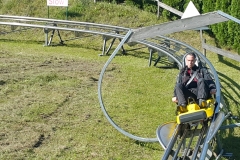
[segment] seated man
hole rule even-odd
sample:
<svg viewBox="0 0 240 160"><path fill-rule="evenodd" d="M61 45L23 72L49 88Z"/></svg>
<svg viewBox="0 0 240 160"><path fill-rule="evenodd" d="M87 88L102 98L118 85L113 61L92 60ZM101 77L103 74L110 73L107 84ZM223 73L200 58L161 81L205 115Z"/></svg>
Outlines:
<svg viewBox="0 0 240 160"><path fill-rule="evenodd" d="M205 99L206 100L211 97L211 94L215 94L216 92L216 86L207 69L203 67L199 67L195 64L196 60L196 55L193 53L188 53L185 57L185 61L186 65L181 69L179 74L178 77L177 82L174 89L174 96L171 100L179 105L177 106L187 107L188 97L190 97L194 98L197 103L198 103L200 107L205 107L206 103Z"/></svg>

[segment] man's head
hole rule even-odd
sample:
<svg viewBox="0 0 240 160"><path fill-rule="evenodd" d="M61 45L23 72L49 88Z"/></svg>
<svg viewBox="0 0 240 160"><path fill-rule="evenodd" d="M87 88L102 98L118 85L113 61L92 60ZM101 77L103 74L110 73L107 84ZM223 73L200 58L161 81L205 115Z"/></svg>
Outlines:
<svg viewBox="0 0 240 160"><path fill-rule="evenodd" d="M186 56L185 60L186 64L187 67L191 69L195 64L196 60L196 55L193 53L188 53Z"/></svg>

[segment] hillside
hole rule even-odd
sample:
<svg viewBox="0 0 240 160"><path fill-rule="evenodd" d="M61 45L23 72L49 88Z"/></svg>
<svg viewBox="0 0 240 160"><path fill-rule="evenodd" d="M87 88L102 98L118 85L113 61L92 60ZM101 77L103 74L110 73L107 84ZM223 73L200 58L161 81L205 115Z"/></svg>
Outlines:
<svg viewBox="0 0 240 160"><path fill-rule="evenodd" d="M99 106L97 89L99 74L109 56L97 56L102 50L102 37L94 36L72 41L66 41L65 45L55 45L43 48L44 35L42 29L37 29L0 35L0 111L1 124L0 137L0 159L106 159L159 159L164 151L158 143L144 143L132 140L124 136L111 126L103 114ZM118 54L108 69L103 83L104 101L111 115L117 123L133 134L154 137L158 125L175 120L175 106L171 101L172 91L178 69L169 66L164 58L156 67L148 67L148 61L149 53L146 47L139 45L132 47L126 45L127 55ZM91 3L87 0L79 1L69 0L68 20L82 21L136 28L165 22L167 20L157 18L155 14L145 12L133 7L106 3ZM239 62L222 57L207 51L207 56L218 72L222 87L222 93L229 108L235 115L239 116L240 98L240 79L239 74L240 66ZM46 18L48 17L48 10L45 0L36 0L32 2L28 0L2 0L0 14L28 16ZM238 151L239 137L239 128L221 131L219 134L228 152L233 152L236 159L240 159ZM200 38L198 31L188 31L170 35L168 36L191 45L201 51ZM66 19L66 8L60 7L49 7L49 18ZM213 38L204 33L208 43L214 44ZM68 38L69 33L61 32L64 39ZM233 120L227 120L225 124L236 122ZM54 37L54 44L58 44L58 39ZM162 115L163 110L168 114Z"/></svg>

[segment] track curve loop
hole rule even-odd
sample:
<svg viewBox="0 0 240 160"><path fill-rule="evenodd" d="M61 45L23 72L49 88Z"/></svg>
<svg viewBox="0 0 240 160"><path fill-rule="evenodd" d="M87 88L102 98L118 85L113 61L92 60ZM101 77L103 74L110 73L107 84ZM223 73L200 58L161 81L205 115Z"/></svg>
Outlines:
<svg viewBox="0 0 240 160"><path fill-rule="evenodd" d="M216 96L216 100L218 103L218 105L215 110L215 114L219 112L220 97L220 85L217 73L215 69L209 60L200 52L194 48L186 44L176 40L163 36L160 35L150 39L146 40L140 40L136 42L145 45L149 48L156 50L160 55L164 55L168 57L170 61L172 61L176 62L180 69L182 66L182 59L183 55L189 52L193 52L198 55L200 59L203 63L203 65L208 67L211 74L215 81L217 90ZM121 48L127 41L133 32L130 29L129 31L111 55L105 64L101 71L98 83L98 96L101 108L105 116L112 126L119 131L119 132L132 139L143 142L154 142L158 141L158 139L154 137L155 138L142 137L134 135L126 131L119 126L112 120L105 107L104 104L102 97L102 91L101 91L104 74L108 66Z"/></svg>

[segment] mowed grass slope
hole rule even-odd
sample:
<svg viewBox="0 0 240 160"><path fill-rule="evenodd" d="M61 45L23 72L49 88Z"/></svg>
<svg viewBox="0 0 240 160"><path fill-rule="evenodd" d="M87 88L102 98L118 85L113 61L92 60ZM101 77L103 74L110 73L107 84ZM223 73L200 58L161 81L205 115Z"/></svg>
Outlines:
<svg viewBox="0 0 240 160"><path fill-rule="evenodd" d="M112 127L103 114L98 101L98 79L101 70L109 56L98 56L102 51L102 37L94 36L73 41L67 41L65 46L57 46L43 47L44 34L42 30L30 30L23 32L0 35L0 111L1 124L0 135L0 159L130 159L159 159L164 151L158 143L144 143L135 141L125 136ZM149 54L147 48L141 45L131 47L124 45L128 55L118 54L109 66L104 76L102 89L104 104L112 119L123 129L137 136L144 137L156 137L155 132L157 127L166 122L175 120L174 112L176 107L171 101L172 93L178 69L172 66L165 58L155 67L148 67L148 60ZM79 14L76 10L81 6L75 5L75 1L70 1L72 7L69 8L70 15L69 19L122 26L134 28L163 22L164 20L157 20L156 15L141 11L133 7L105 3L89 4L81 4L85 7ZM222 92L228 107L235 115L239 115L240 84L239 69L239 62L220 57L213 53L206 53L218 72L222 87ZM5 9L1 10L2 14L25 15L27 6L35 6L35 10L31 10L27 15L38 17L46 17L43 2L35 1L30 4L16 2L10 6L11 1L5 1ZM237 147L239 143L239 128L219 132L228 152L233 152L236 159L240 158ZM175 38L189 44L200 50L199 34L195 30L169 35ZM51 8L51 18L64 19L64 9ZM24 5L17 10L13 9L16 4ZM57 35L53 40L53 44L58 44ZM69 38L67 33L62 33L64 39ZM207 34L207 41L213 41ZM12 10L6 10L6 7L13 7ZM226 123L232 123L236 122L227 120Z"/></svg>
<svg viewBox="0 0 240 160"><path fill-rule="evenodd" d="M107 58L98 56L99 51L81 48L67 47L44 47L38 44L32 44L9 42L1 42L1 114L1 155L2 159L28 158L45 159L108 159L112 157L114 159L158 159L162 152L161 146L157 143L142 143L136 142L124 136L114 129L106 119L101 111L97 96L97 81L100 72ZM162 107L161 100L165 94L159 92L161 86L156 85L157 81L162 71L155 68L148 68L146 60L135 57L123 56L115 58L119 61L109 66L109 71L105 74L104 82L107 86L103 87L104 101L114 120L123 128L136 135L146 137L155 137L155 130L159 124L165 122L160 113ZM147 74L144 72L149 72L149 78L135 81L137 77L143 77ZM173 112L170 109L167 113L169 114L168 119L174 120ZM132 67L138 62L141 69ZM157 74L156 79L152 81L154 71ZM125 62L124 68L119 62ZM128 72L127 68L134 68ZM147 86L151 87L146 90Z"/></svg>

